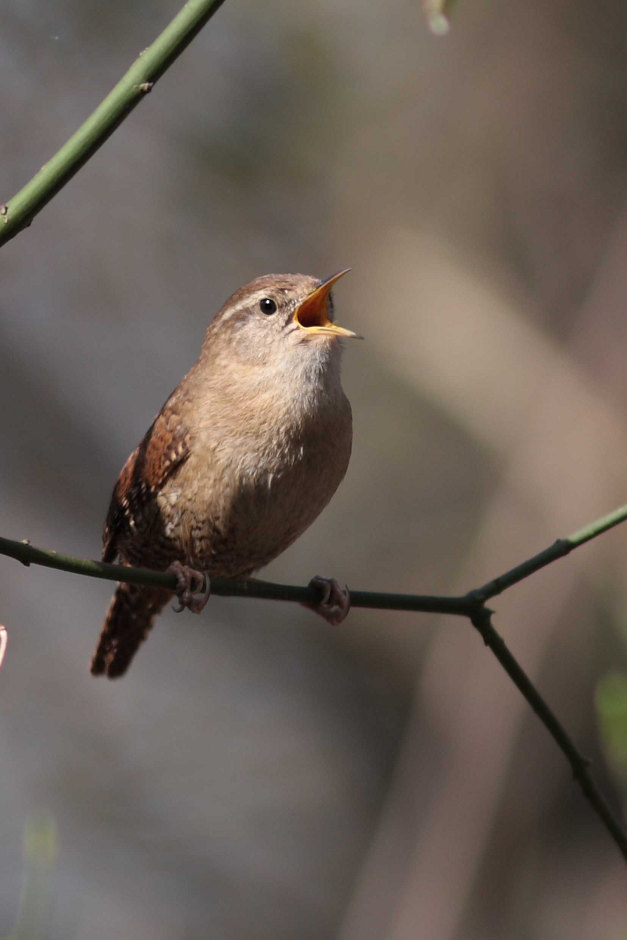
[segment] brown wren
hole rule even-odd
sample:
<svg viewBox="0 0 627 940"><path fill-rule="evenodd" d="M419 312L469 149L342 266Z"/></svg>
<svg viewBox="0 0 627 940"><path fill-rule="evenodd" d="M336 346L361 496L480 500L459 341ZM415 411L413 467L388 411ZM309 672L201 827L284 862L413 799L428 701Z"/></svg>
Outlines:
<svg viewBox="0 0 627 940"><path fill-rule="evenodd" d="M126 462L115 485L103 533L103 561L176 572L177 591L119 582L106 616L90 672L114 678L124 673L162 608L176 593L180 607L199 612L208 598L210 577L247 578L286 549L316 518L329 501L346 473L352 446L352 412L340 382L342 339L356 334L333 323L332 287L346 270L321 281L301 274L262 275L234 293L208 327L199 358L166 402L142 440ZM332 623L341 622L349 608L349 592L330 579L315 578L311 583L321 588L322 600L314 609Z"/></svg>

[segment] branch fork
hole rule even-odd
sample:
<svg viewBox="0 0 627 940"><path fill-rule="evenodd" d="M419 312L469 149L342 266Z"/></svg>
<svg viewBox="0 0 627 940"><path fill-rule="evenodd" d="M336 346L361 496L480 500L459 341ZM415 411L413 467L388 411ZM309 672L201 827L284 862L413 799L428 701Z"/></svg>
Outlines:
<svg viewBox="0 0 627 940"><path fill-rule="evenodd" d="M548 731L570 764L574 776L584 794L627 861L627 834L591 775L589 760L580 754L570 737L517 661L492 623L493 611L485 605L487 601L549 564L627 519L627 504L567 537L556 540L551 546L504 573L459 597L399 594L361 591L350 591L351 607L450 614L468 618ZM174 572L159 572L67 556L33 547L28 540L18 541L0 538L0 554L11 557L25 565L36 564L76 574L110 580L157 586L176 591L179 580ZM255 579L236 581L215 578L211 582L211 592L218 595L280 600L315 605L320 601L320 589L313 583L306 587L280 584ZM0 635L0 653L6 646L6 631L0 627L5 635Z"/></svg>

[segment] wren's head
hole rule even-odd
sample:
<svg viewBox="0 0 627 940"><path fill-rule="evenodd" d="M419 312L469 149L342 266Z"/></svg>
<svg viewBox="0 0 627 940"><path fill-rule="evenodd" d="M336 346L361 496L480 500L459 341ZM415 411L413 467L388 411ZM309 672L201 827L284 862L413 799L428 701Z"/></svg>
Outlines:
<svg viewBox="0 0 627 940"><path fill-rule="evenodd" d="M268 374L278 371L295 376L300 372L323 369L340 358L340 341L342 337L355 338L357 334L334 323L331 289L337 280L347 272L344 270L322 281L311 276L298 274L273 274L261 276L238 290L224 305L208 328L203 348L203 355L218 358L226 354L233 364L238 363L252 367L259 366Z"/></svg>

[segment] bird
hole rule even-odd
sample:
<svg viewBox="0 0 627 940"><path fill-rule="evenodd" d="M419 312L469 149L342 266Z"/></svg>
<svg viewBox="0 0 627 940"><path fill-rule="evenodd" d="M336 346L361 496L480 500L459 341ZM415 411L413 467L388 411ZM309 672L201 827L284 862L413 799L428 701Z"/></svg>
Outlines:
<svg viewBox="0 0 627 940"><path fill-rule="evenodd" d="M163 607L176 595L179 610L187 608L198 613L208 600L211 577L246 579L285 550L307 529L328 503L346 474L352 447L352 412L340 381L343 340L362 337L335 323L332 288L349 268L322 280L304 274L266 274L241 287L227 300L207 328L199 357L167 400L136 449L129 456L114 487L103 533L103 561L175 573L177 590L119 582L108 609L90 671L113 679L124 674ZM310 581L322 600L312 608L331 623L341 623L350 608L350 593L335 580L317 576Z"/></svg>

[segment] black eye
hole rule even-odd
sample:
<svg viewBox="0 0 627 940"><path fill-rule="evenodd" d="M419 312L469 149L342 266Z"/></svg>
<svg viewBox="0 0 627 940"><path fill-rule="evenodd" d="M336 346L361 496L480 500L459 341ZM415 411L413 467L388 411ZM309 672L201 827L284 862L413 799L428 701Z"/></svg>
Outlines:
<svg viewBox="0 0 627 940"><path fill-rule="evenodd" d="M259 303L259 307L262 313L269 315L274 314L277 310L277 305L275 301L270 298L266 297L261 299Z"/></svg>

